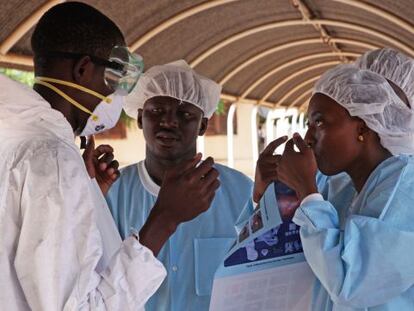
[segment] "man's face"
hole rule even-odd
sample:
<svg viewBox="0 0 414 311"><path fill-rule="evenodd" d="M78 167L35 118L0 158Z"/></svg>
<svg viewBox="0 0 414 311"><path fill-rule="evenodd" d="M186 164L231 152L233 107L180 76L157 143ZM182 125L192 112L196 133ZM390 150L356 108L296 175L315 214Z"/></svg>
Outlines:
<svg viewBox="0 0 414 311"><path fill-rule="evenodd" d="M361 147L357 140L359 133L359 128L362 121L349 115L348 111L332 99L320 93L316 93L311 99L308 111L309 127L305 137L306 142L311 145L315 155L319 169L326 175L334 175L347 170L350 167L357 161L361 152Z"/></svg>
<svg viewBox="0 0 414 311"><path fill-rule="evenodd" d="M196 149L196 140L199 135L203 135L207 126L207 119L203 117L203 112L197 107L189 103L184 102L180 103L177 99L165 96L158 96L150 99L145 102L143 109L138 111L138 125L143 131L146 142L147 150L150 153L156 158L173 161L179 161L193 156Z"/></svg>
<svg viewBox="0 0 414 311"><path fill-rule="evenodd" d="M104 79L104 75L105 67L96 65L90 61L86 61L84 66L78 70L82 73L81 79L75 82L80 85L103 96L108 96L114 92L111 88L107 86ZM101 101L101 99L87 92L83 92L76 89L68 88L67 94L72 98L78 102L84 107L88 109L93 112L97 106ZM85 127L90 116L91 115L80 110L78 110L78 125L74 132L79 135Z"/></svg>
<svg viewBox="0 0 414 311"><path fill-rule="evenodd" d="M94 91L103 96L108 96L116 91L105 83L105 71L106 67L102 64L96 63L88 57L84 57L75 65L73 73L77 78L76 83L81 85L90 90ZM77 90L70 90L72 97L92 112L101 101L101 99L86 92L81 92ZM80 111L80 122L81 126L79 130L81 131L85 125L90 115ZM101 58L105 60L109 59L110 50L109 48L106 56Z"/></svg>
<svg viewBox="0 0 414 311"><path fill-rule="evenodd" d="M91 81L92 85L91 83L90 89L95 91L100 94L105 96L109 96L110 94L114 93L115 90L108 86L105 82L104 76L105 68L104 66L96 66L94 77Z"/></svg>

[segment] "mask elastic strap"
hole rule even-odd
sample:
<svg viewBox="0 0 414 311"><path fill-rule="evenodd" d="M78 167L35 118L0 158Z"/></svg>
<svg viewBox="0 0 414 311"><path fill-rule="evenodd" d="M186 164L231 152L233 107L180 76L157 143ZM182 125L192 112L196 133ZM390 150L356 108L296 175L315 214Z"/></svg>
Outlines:
<svg viewBox="0 0 414 311"><path fill-rule="evenodd" d="M112 102L112 99L108 97L102 95L94 91L82 86L68 81L40 76L35 78L36 81L50 82L71 87L90 94L100 99L108 104Z"/></svg>
<svg viewBox="0 0 414 311"><path fill-rule="evenodd" d="M93 120L96 121L99 119L98 116L93 114L90 110L86 108L70 97L62 91L53 85L47 82L43 81L37 77L35 79L35 83L38 84L42 85L49 88L50 89L62 97L76 107L82 111L91 115Z"/></svg>

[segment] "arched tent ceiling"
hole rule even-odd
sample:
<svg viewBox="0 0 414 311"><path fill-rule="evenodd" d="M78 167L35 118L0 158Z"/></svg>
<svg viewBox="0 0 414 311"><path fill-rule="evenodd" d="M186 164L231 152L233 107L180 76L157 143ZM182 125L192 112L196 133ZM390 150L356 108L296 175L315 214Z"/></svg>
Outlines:
<svg viewBox="0 0 414 311"><path fill-rule="evenodd" d="M97 7L115 21L123 31L130 47L142 55L147 68L153 65L184 58L199 72L223 84L223 99L261 104L271 106L303 107L309 99L314 82L323 72L339 63L351 61L366 50L387 46L399 49L414 57L414 1L410 0L203 0L126 0L122 1L90 0L85 2ZM44 11L63 0L46 1L36 0L2 0L0 42L0 66L28 69L32 67L30 41L34 25Z"/></svg>

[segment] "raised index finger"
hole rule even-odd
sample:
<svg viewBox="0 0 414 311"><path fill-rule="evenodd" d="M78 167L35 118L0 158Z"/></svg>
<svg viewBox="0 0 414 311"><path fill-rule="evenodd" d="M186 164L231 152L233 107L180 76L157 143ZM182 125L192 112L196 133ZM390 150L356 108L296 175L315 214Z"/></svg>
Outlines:
<svg viewBox="0 0 414 311"><path fill-rule="evenodd" d="M308 145L298 133L294 133L293 137L293 141L294 143L297 147L301 153L304 153L308 151L309 149Z"/></svg>
<svg viewBox="0 0 414 311"><path fill-rule="evenodd" d="M288 140L285 146L284 153L283 151L283 156L287 155L285 154L295 153L294 147L294 143L293 139L289 139L291 140Z"/></svg>
<svg viewBox="0 0 414 311"><path fill-rule="evenodd" d="M214 161L212 157L209 157L203 161L199 166L190 172L190 176L193 177L198 180L199 179L200 179L207 175L212 168L214 164Z"/></svg>
<svg viewBox="0 0 414 311"><path fill-rule="evenodd" d="M90 136L86 143L86 146L84 151L84 155L88 157L92 155L95 149L95 142L93 134L92 136ZM86 139L85 136L84 139Z"/></svg>
<svg viewBox="0 0 414 311"><path fill-rule="evenodd" d="M283 144L287 139L289 137L285 136L282 136L269 143L263 151L262 154L268 155L269 154L273 154L276 148Z"/></svg>

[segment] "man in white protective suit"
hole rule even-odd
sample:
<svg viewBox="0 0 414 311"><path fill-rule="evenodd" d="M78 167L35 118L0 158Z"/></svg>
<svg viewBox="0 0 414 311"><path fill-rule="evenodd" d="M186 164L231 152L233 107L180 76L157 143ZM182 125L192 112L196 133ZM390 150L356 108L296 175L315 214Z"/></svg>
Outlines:
<svg viewBox="0 0 414 311"><path fill-rule="evenodd" d="M82 159L74 140L75 135L85 137L109 129L115 125L120 115L124 98L136 84L142 67L141 58L128 52L122 32L108 17L84 3L70 2L56 5L42 16L32 35L32 47L34 54L35 86L31 89L0 75L0 196L0 310L136 310L142 307L163 281L166 271L155 256L180 223L193 219L209 207L219 183L211 157L196 167L201 158L200 154L173 170L168 170L156 202L147 221L140 231L131 230L131 235L122 242L101 192L118 176L118 163L113 160L113 150L108 146L94 147L93 138L89 141ZM203 186L209 174L212 186Z"/></svg>

